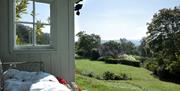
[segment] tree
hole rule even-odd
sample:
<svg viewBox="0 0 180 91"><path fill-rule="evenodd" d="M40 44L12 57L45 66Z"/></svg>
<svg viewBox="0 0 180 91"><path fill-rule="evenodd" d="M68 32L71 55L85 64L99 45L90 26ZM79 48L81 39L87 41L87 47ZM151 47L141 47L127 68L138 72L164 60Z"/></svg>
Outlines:
<svg viewBox="0 0 180 91"><path fill-rule="evenodd" d="M103 44L99 47L100 55L103 57L112 57L117 58L118 56L122 51L120 44L121 43L119 43L115 41L109 41Z"/></svg>
<svg viewBox="0 0 180 91"><path fill-rule="evenodd" d="M92 54L91 55L92 49L94 51L96 49L100 46L101 40L100 36L99 35L91 34L89 35L87 34L83 31L80 32L75 35L79 37L77 44L76 42L76 46L77 50L76 53L81 56L90 58Z"/></svg>
<svg viewBox="0 0 180 91"><path fill-rule="evenodd" d="M16 44L25 44L32 43L32 35L33 31L32 33L33 28L31 28L22 24L17 24L16 33ZM35 27L36 36L37 42L37 44L49 44L49 39L50 37L48 33L44 33L42 32L42 28L44 28L44 26L40 20L37 20ZM16 21L20 21L18 20L22 18L21 16L24 14L27 14L26 10L27 11L28 0L16 0ZM33 16L37 15L35 14L34 14L33 10L30 15ZM50 17L48 17L47 21L50 22Z"/></svg>
<svg viewBox="0 0 180 91"><path fill-rule="evenodd" d="M180 68L179 70L180 64L180 25L180 7L176 7L173 9L160 9L158 13L154 14L152 21L149 23L148 24L148 31L147 33L148 35L146 39L146 44L147 46L151 51L154 57L156 57L159 65L157 69L158 75L163 78L167 78L174 79L176 82L179 78L180 74Z"/></svg>
<svg viewBox="0 0 180 91"><path fill-rule="evenodd" d="M148 34L146 42L148 46L155 55L160 53L161 55L162 53L162 57L165 58L173 60L177 60L178 55L179 56L180 49L179 45L180 46L180 27L179 20L180 22L180 8L176 8L176 7L173 9L161 9L159 12L154 15L151 23L148 23L148 30L147 34Z"/></svg>
<svg viewBox="0 0 180 91"><path fill-rule="evenodd" d="M27 12L26 13L27 8L28 0L16 0L16 20L18 21L21 17L22 14L26 14Z"/></svg>
<svg viewBox="0 0 180 91"><path fill-rule="evenodd" d="M130 41L126 40L128 39L122 38L124 39L120 39L120 43L123 55L124 54L136 54L136 48L134 44Z"/></svg>
<svg viewBox="0 0 180 91"><path fill-rule="evenodd" d="M151 57L152 55L149 48L146 46L146 37L143 37L141 41L141 43L138 47L139 54L144 57Z"/></svg>
<svg viewBox="0 0 180 91"><path fill-rule="evenodd" d="M44 28L44 26L41 21L38 20L35 27L36 37L37 35L36 39L37 37L37 44L49 44L49 37L50 37L48 33L44 33L42 32L42 28Z"/></svg>
<svg viewBox="0 0 180 91"><path fill-rule="evenodd" d="M32 28L28 26L26 26L22 24L17 24L16 27L16 38L17 36L16 40L16 44L20 45L23 44L29 44L33 41L31 40L32 38L32 34L31 36L32 32L33 28Z"/></svg>

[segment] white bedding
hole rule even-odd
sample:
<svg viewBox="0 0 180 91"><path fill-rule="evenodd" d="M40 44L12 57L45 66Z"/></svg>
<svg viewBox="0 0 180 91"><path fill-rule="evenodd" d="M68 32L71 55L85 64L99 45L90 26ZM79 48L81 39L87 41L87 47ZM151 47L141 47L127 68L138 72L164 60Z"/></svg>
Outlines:
<svg viewBox="0 0 180 91"><path fill-rule="evenodd" d="M10 69L5 72L4 73L4 91L70 91L67 87L62 84L60 84L56 78L52 75L48 73L42 72L31 72L21 71L14 69Z"/></svg>

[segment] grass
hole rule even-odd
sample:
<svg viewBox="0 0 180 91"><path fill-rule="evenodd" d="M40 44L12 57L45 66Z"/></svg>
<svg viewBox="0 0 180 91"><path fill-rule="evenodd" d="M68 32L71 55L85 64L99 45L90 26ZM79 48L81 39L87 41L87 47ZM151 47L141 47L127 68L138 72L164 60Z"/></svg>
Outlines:
<svg viewBox="0 0 180 91"><path fill-rule="evenodd" d="M125 65L117 64L107 64L103 62L95 61L91 61L87 59L80 59L76 60L76 82L82 89L86 89L88 91L180 91L180 85L175 83L167 82L160 81L160 80L152 76L150 71L147 70L143 68L134 67ZM94 72L95 74L100 76L101 75L106 71L110 71L117 74L125 73L133 79L131 80L121 80L117 81L107 80L97 80L97 79L84 76L83 77L80 73L84 71L90 72Z"/></svg>

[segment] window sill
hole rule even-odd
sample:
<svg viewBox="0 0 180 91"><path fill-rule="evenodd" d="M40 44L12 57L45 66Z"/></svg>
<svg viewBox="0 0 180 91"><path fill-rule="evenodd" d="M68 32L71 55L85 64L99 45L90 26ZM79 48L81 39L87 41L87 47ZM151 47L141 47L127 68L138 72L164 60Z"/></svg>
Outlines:
<svg viewBox="0 0 180 91"><path fill-rule="evenodd" d="M27 52L25 53L30 52L47 52L56 51L55 47L48 45L42 45L34 46L28 45L26 46L16 46L13 48L13 52Z"/></svg>

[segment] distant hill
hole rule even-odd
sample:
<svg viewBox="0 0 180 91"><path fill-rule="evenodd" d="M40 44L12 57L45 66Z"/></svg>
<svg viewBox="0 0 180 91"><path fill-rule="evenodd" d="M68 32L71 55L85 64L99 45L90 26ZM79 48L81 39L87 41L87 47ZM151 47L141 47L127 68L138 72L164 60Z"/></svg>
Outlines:
<svg viewBox="0 0 180 91"><path fill-rule="evenodd" d="M141 44L140 40L129 40L137 46L139 46Z"/></svg>
<svg viewBox="0 0 180 91"><path fill-rule="evenodd" d="M141 44L140 40L128 40L130 41L134 44L136 45L134 46L139 46ZM101 40L101 42L102 44L106 42L111 41L109 40ZM121 42L118 40L112 40L112 41Z"/></svg>

